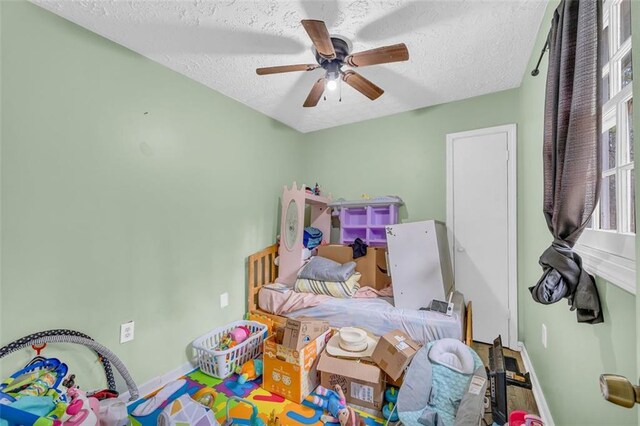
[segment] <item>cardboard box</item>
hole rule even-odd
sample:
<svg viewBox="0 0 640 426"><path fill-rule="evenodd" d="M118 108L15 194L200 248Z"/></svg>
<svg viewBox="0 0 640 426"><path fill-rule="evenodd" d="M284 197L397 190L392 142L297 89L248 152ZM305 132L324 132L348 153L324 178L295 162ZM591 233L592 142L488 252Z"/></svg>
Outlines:
<svg viewBox="0 0 640 426"><path fill-rule="evenodd" d="M395 330L384 335L380 338L376 347L372 355L374 361L389 377L395 381L399 379L410 362L421 346L409 338L406 334L399 330Z"/></svg>
<svg viewBox="0 0 640 426"><path fill-rule="evenodd" d="M354 260L353 257L353 250L350 246L336 245L321 245L318 249L318 255L333 260L342 264L352 261L356 261L356 271L361 274L361 278L359 282L361 286L369 286L379 290L388 286L391 282L391 278L388 274L387 259L386 257L387 249L379 247L367 247L367 255Z"/></svg>
<svg viewBox="0 0 640 426"><path fill-rule="evenodd" d="M281 396L291 401L301 403L320 383L319 374L317 370L318 358L323 351L332 333L330 329L298 351L277 343L275 335L269 338L264 342L264 350L263 379L262 388L268 391Z"/></svg>
<svg viewBox="0 0 640 426"><path fill-rule="evenodd" d="M292 349L300 350L309 343L313 341L329 329L329 322L310 318L300 317L302 318L291 318L287 319L282 340L283 345Z"/></svg>
<svg viewBox="0 0 640 426"><path fill-rule="evenodd" d="M384 374L378 366L368 363L332 357L325 352L321 356L317 366L321 376L321 386L332 390L336 384L340 384L348 402L360 406L377 410L382 408L384 401L384 392L385 388L384 379Z"/></svg>

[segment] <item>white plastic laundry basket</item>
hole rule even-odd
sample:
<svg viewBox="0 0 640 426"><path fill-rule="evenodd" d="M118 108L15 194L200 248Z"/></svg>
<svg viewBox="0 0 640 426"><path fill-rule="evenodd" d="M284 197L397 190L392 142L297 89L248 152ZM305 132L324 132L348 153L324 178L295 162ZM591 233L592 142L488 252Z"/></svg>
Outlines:
<svg viewBox="0 0 640 426"><path fill-rule="evenodd" d="M211 376L222 379L226 378L233 374L236 368L243 365L246 362L258 356L262 350L262 345L267 334L268 330L267 326L257 322L252 321L240 320L215 329L208 333L194 340L192 346L196 353L196 358L199 369L204 373ZM245 326L250 330L251 334L246 340L230 349L224 350L215 350L219 343L227 334L239 326Z"/></svg>

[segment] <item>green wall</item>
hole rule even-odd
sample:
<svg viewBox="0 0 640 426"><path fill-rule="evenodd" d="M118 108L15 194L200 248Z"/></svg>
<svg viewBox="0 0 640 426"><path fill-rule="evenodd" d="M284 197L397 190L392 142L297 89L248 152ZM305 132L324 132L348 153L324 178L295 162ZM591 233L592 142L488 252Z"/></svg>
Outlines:
<svg viewBox="0 0 640 426"><path fill-rule="evenodd" d="M245 311L245 257L273 242L279 218L279 198L283 185L297 177L300 154L299 133L187 78L27 2L1 2L2 75L1 244L0 342L5 343L38 330L67 327L84 331L113 350L127 364L138 384L176 368L187 362L187 349L192 339L217 326L242 316ZM79 373L79 383L98 388L100 372L90 354L66 345L64 350L77 355L71 370ZM131 320L137 321L135 341L119 345L119 324ZM1 360L1 376L30 357L30 351ZM231 304L222 311L219 307L219 293L229 291Z"/></svg>

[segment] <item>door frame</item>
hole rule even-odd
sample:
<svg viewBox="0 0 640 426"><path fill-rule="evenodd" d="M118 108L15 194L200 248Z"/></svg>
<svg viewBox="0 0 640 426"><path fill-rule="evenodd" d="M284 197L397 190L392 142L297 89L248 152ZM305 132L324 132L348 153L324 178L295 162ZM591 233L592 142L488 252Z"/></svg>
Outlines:
<svg viewBox="0 0 640 426"><path fill-rule="evenodd" d="M508 346L513 349L517 349L518 335L518 314L517 255L517 198L516 194L517 184L517 127L515 123L505 125L446 134L446 212L447 234L455 285L455 260L454 251L453 198L453 144L456 139L460 138L500 133L507 133L507 153L505 159L508 163L507 168L507 209L508 221L507 226L508 230L508 283L509 293L508 297L509 311L509 337Z"/></svg>

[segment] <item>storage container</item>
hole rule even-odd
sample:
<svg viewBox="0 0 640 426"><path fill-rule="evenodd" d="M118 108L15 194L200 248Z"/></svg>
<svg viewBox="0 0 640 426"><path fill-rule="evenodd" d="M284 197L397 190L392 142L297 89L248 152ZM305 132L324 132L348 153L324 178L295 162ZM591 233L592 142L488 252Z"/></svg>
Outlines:
<svg viewBox="0 0 640 426"><path fill-rule="evenodd" d="M222 327L217 328L193 341L192 346L196 354L197 367L205 374L218 378L223 379L232 375L237 367L242 365L246 362L257 357L262 351L263 343L268 333L268 328L266 325L252 321L240 320L228 324ZM215 349L227 334L239 326L245 326L250 330L251 334L246 340L227 350L217 350Z"/></svg>

